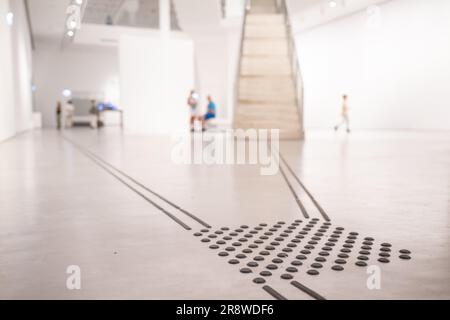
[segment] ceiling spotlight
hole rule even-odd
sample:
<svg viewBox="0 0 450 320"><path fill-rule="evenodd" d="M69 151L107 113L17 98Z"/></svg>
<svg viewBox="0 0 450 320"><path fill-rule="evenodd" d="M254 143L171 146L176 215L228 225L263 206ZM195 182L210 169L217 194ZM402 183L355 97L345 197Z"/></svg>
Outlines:
<svg viewBox="0 0 450 320"><path fill-rule="evenodd" d="M66 90L63 90L62 95L67 98L71 96L72 95L72 91L68 89L64 89Z"/></svg>
<svg viewBox="0 0 450 320"><path fill-rule="evenodd" d="M73 32L75 31L69 30L67 33L67 34L69 37L73 37L75 33Z"/></svg>
<svg viewBox="0 0 450 320"><path fill-rule="evenodd" d="M81 5L82 5L83 1L84 0L76 0L76 4Z"/></svg>
<svg viewBox="0 0 450 320"><path fill-rule="evenodd" d="M6 22L8 26L12 26L14 22L14 14L12 12L8 12L6 15Z"/></svg>
<svg viewBox="0 0 450 320"><path fill-rule="evenodd" d="M69 24L69 28L71 29L75 29L77 26L77 22L75 21L70 21Z"/></svg>
<svg viewBox="0 0 450 320"><path fill-rule="evenodd" d="M332 1L334 0L330 1L329 2L329 7L334 8L338 5L337 4L336 1Z"/></svg>

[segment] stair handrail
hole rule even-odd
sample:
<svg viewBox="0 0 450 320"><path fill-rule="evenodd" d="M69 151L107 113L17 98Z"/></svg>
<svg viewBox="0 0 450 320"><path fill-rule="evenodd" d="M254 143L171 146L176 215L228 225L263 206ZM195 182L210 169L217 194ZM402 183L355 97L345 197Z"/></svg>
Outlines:
<svg viewBox="0 0 450 320"><path fill-rule="evenodd" d="M222 19L225 19L227 16L227 9L226 11L227 5L227 1L229 0L221 0L220 6L221 6Z"/></svg>
<svg viewBox="0 0 450 320"><path fill-rule="evenodd" d="M285 18L286 28L287 32L288 46L288 52L292 70L292 74L296 90L296 101L298 109L299 114L299 118L303 136L304 132L304 84L299 59L298 51L294 34L291 20L287 3L287 0L276 0L278 12L283 14Z"/></svg>
<svg viewBox="0 0 450 320"><path fill-rule="evenodd" d="M242 23L241 37L239 47L239 52L238 59L237 70L235 78L234 99L233 117L232 122L234 127L236 116L236 112L238 108L239 102L239 91L240 79L242 63L243 52L244 48L245 32L246 28L247 16L251 8L251 0L245 0L244 2L245 8L244 6L244 11Z"/></svg>

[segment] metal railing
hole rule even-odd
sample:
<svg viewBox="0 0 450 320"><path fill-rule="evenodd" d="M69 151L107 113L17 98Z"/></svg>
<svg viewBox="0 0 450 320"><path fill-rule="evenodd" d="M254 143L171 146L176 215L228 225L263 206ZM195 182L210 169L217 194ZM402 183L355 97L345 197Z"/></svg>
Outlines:
<svg viewBox="0 0 450 320"><path fill-rule="evenodd" d="M303 135L304 127L304 84L300 65L298 52L296 44L295 36L292 28L292 24L287 4L287 0L276 0L277 8L278 12L284 15L285 19L287 35L288 43L288 52L289 58L291 65L292 74L295 86L296 92L296 101L298 109L299 115L299 119Z"/></svg>
<svg viewBox="0 0 450 320"><path fill-rule="evenodd" d="M24 0L24 4L26 15L27 22L28 26L28 29L30 37L31 46L32 50L35 50L35 41L33 29L31 19L30 8L29 4L29 0Z"/></svg>
<svg viewBox="0 0 450 320"><path fill-rule="evenodd" d="M240 38L239 50L237 70L235 78L234 106L233 117L233 124L235 123L236 117L236 113L237 109L239 106L239 89L241 70L243 53L244 49L244 45L246 25L248 12L250 11L251 7L251 0L246 0L244 4L244 12L242 24L241 39Z"/></svg>
<svg viewBox="0 0 450 320"><path fill-rule="evenodd" d="M229 0L221 0L221 11L222 19L225 19L227 15L227 1Z"/></svg>

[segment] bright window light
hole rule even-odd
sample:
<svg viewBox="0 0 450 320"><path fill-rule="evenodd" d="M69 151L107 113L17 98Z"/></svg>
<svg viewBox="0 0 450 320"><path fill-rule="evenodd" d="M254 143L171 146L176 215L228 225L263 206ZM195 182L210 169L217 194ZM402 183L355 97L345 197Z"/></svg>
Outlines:
<svg viewBox="0 0 450 320"><path fill-rule="evenodd" d="M337 5L336 1L329 1L329 7L334 8L337 6Z"/></svg>

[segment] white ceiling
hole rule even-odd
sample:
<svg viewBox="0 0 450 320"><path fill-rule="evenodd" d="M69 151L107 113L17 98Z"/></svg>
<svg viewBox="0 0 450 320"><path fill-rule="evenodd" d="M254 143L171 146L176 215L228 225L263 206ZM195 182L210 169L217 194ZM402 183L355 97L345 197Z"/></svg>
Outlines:
<svg viewBox="0 0 450 320"><path fill-rule="evenodd" d="M71 0L28 0L29 4L33 30L36 37L59 38L63 36L65 28L66 10ZM126 13L120 12L128 0L88 0L87 6L83 21L87 23L104 24L108 15L113 15L118 19L117 24L124 25L128 25ZM139 0L139 7L137 19L137 26L155 28L158 26L158 0ZM219 17L207 17L201 9L210 6L213 0L208 0L204 2L196 0L177 0L177 8L183 9L192 9L199 17L198 22L206 19L217 18ZM293 11L298 12L317 4L322 3L328 0L289 0ZM177 16L173 13L172 21L175 21L173 28L177 30Z"/></svg>
<svg viewBox="0 0 450 320"><path fill-rule="evenodd" d="M83 19L83 23L104 24L108 15L114 16L114 24L124 26L132 26L146 28L157 28L159 21L159 0L86 0L87 4ZM292 18L297 32L322 24L364 8L371 4L390 0L336 0L339 4L337 8L331 10L328 5L329 0L287 0L292 14ZM189 32L193 29L205 32L214 32L220 28L222 20L220 10L221 0L173 0L172 18L174 30L179 30L178 19L185 30ZM64 36L66 16L66 9L72 0L29 0L29 5L33 31L36 38L49 38L61 40ZM129 10L136 12L134 22L130 20ZM174 8L178 11L177 15Z"/></svg>
<svg viewBox="0 0 450 320"><path fill-rule="evenodd" d="M159 9L158 0L85 0L87 3L83 18L83 23L104 24L108 15L114 16L114 24L118 25L139 27L146 28L157 28L159 23ZM61 39L64 35L67 15L66 10L72 0L28 0L29 4L31 20L34 36L38 39L42 38ZM130 20L128 14L129 4L136 1L138 5L135 23ZM179 30L178 26L177 17L172 9L172 21L173 29Z"/></svg>
<svg viewBox="0 0 450 320"><path fill-rule="evenodd" d="M86 9L83 20L84 23L97 24L105 24L108 16L112 18L114 25L127 26L145 28L151 28L156 29L159 25L159 0L89 0ZM179 30L177 19L175 12L172 7L172 29Z"/></svg>
<svg viewBox="0 0 450 320"><path fill-rule="evenodd" d="M30 10L31 22L34 35L38 38L59 38L63 35L65 28L66 14L66 10L71 0L28 0Z"/></svg>
<svg viewBox="0 0 450 320"><path fill-rule="evenodd" d="M289 4L289 8L294 12L297 13L310 8L314 6L320 5L324 3L326 3L330 0L288 0Z"/></svg>

